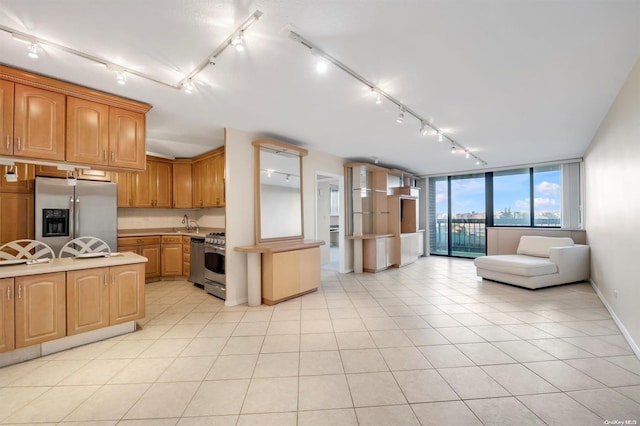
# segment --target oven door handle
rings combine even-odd
[[[220,247],[217,247],[209,246],[205,244],[205,253],[213,253],[223,255],[225,255],[225,249]]]

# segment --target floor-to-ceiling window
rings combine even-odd
[[[536,167],[530,167],[467,175],[433,177],[429,179],[429,222],[430,254],[464,257],[476,257],[486,252],[486,226],[555,227],[561,227],[562,207],[562,164]],[[574,184],[579,188],[579,176]]]

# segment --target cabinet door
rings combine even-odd
[[[18,182],[7,182],[3,175],[9,170],[9,166],[4,166],[1,168],[0,181],[0,192],[32,193],[34,180],[35,176],[34,171],[35,167],[31,164],[26,164],[16,163],[15,170],[18,176]]]
[[[214,159],[210,157],[205,160],[203,164],[203,190],[202,194],[203,202],[203,207],[216,207],[216,199],[220,200],[216,192],[217,189],[216,184],[215,163]]]
[[[72,335],[108,326],[109,322],[109,268],[96,268],[76,271],[70,271],[66,273],[67,283],[66,282],[67,318],[67,335]]]
[[[0,244],[19,239],[34,239],[34,198],[33,194],[7,193],[0,193]]]
[[[160,264],[161,265],[160,249],[160,245],[158,244],[156,245],[149,245],[141,246],[139,250],[140,255],[147,258],[149,260],[144,264],[145,272],[145,278],[155,278],[161,276]]]
[[[133,201],[133,207],[153,207],[154,198],[151,189],[153,185],[151,168],[152,170],[152,163],[149,163],[143,172],[132,173],[131,182],[131,189]]]
[[[15,278],[16,297],[15,306],[15,334],[16,348],[19,348],[60,338],[66,336],[65,272],[18,277]]]
[[[162,244],[162,256],[161,260],[162,270],[162,276],[178,276],[182,275],[182,265],[183,261],[182,244]]]
[[[132,182],[132,172],[112,172],[113,181],[117,184],[117,207],[133,207]]]
[[[65,95],[16,83],[15,87],[14,132],[14,156],[37,158],[46,160],[65,161]]]
[[[15,348],[15,336],[14,332],[15,328],[14,321],[14,278],[6,278],[4,279],[0,279],[0,353],[12,350]]]
[[[113,107],[109,107],[109,163],[111,166],[143,170],[145,167],[146,158],[145,147],[145,115],[143,114]]]
[[[110,301],[109,305],[110,313],[110,325],[117,324],[145,317],[144,284],[145,284],[144,275],[144,264],[134,264],[132,265],[124,265],[109,268],[111,276]]]
[[[172,195],[174,208],[193,208],[193,192],[192,171],[192,167],[191,163],[184,163],[174,162],[173,164]]]
[[[153,164],[151,180],[152,179],[153,186],[152,191],[154,194],[154,207],[163,208],[172,208],[172,166],[170,162],[155,162],[154,160]]]
[[[109,145],[109,107],[106,105],[69,96],[67,100],[66,143],[66,161],[97,165],[108,165]]]
[[[13,155],[13,137],[14,115],[14,83],[0,79],[0,153],[3,155]]]
[[[205,160],[200,160],[193,163],[193,207],[203,207],[204,203],[203,197],[204,193],[204,172]]]
[[[223,150],[222,152],[218,154],[212,158],[212,162],[214,177],[214,182],[213,201],[215,205],[221,207],[225,205],[225,155]]]

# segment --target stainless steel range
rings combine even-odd
[[[204,244],[205,260],[204,288],[208,293],[225,300],[226,298],[225,260],[225,233],[221,232],[211,232],[206,235]]]

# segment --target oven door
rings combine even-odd
[[[205,244],[205,278],[209,280],[223,284],[226,284],[225,275],[225,248],[215,247]]]

